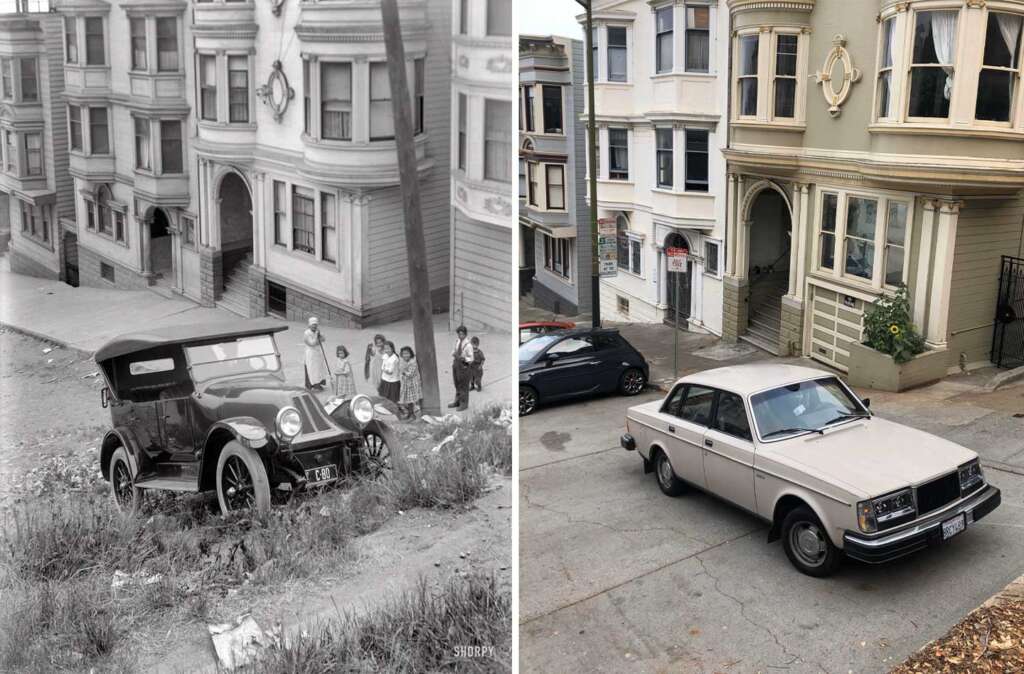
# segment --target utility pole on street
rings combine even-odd
[[[587,86],[588,102],[588,146],[587,151],[589,158],[589,209],[591,236],[591,301],[592,327],[601,328],[600,307],[600,285],[599,238],[597,211],[597,151],[595,109],[595,83],[593,42],[592,0],[575,0],[586,9],[586,33],[585,37],[588,87]]]
[[[406,73],[406,62],[401,30],[397,0],[381,0],[383,28],[391,93],[396,148],[400,178],[400,186],[403,202],[410,296],[415,348],[422,382],[424,414],[439,415],[441,411],[431,295],[414,141],[411,104]]]

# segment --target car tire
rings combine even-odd
[[[360,467],[364,473],[372,477],[379,477],[391,469],[393,464],[392,459],[391,448],[395,445],[392,433],[381,425],[364,430],[363,437],[365,444],[360,463]]]
[[[664,494],[671,497],[675,497],[681,495],[685,490],[685,483],[677,477],[666,454],[660,450],[656,450],[653,459],[655,476],[659,487]]]
[[[139,511],[144,495],[144,490],[135,486],[134,479],[127,452],[124,447],[119,447],[112,456],[108,468],[108,478],[111,484],[111,494],[115,507],[120,511],[126,513],[133,513]]]
[[[218,459],[216,477],[216,491],[222,514],[238,510],[250,509],[259,512],[267,512],[271,506],[271,496],[266,469],[260,457],[254,450],[244,447],[236,441],[231,441],[224,446]]]
[[[801,506],[790,511],[784,519],[781,527],[783,547],[790,561],[800,572],[813,577],[828,577],[837,571],[842,561],[842,551],[834,546],[819,518],[809,508]]]
[[[646,385],[646,378],[641,370],[637,368],[629,368],[624,372],[620,378],[619,389],[620,393],[625,396],[633,396],[642,392]]]
[[[519,388],[519,416],[521,417],[529,415],[536,410],[538,399],[538,395],[536,390],[530,386],[525,386],[521,385]]]

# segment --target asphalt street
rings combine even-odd
[[[859,673],[885,672],[928,641],[941,635],[964,615],[1024,572],[1024,469],[1010,465],[1024,453],[1024,420],[1013,413],[1023,411],[1024,389],[1000,392],[989,400],[954,382],[899,396],[875,396],[872,405],[876,413],[959,441],[994,459],[986,477],[1002,490],[1003,505],[956,540],[887,565],[875,567],[847,562],[837,576],[822,580],[801,575],[791,566],[779,543],[766,544],[767,525],[715,497],[693,491],[673,499],[661,494],[652,475],[644,475],[640,458],[617,447],[627,406],[662,396],[652,392],[633,398],[607,397],[542,409],[520,422],[520,663],[522,672],[798,672]]]

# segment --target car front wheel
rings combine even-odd
[[[248,509],[264,512],[269,510],[271,505],[271,497],[267,473],[264,465],[258,454],[254,450],[244,447],[237,442],[232,441],[225,445],[218,460],[216,478],[217,495],[222,513],[239,510]]]
[[[818,517],[807,507],[798,507],[786,515],[782,527],[782,541],[787,556],[793,565],[804,574],[816,577],[825,577],[834,573],[838,568],[842,560],[842,552],[833,545]]]
[[[126,450],[120,446],[111,457],[108,473],[114,505],[122,512],[130,513],[139,510],[143,497],[143,490],[135,486],[131,468]]]
[[[681,495],[685,489],[685,484],[675,474],[667,455],[661,451],[657,451],[654,460],[655,473],[659,488],[665,494],[673,497]]]
[[[362,466],[366,473],[374,477],[382,475],[392,467],[391,450],[391,443],[387,440],[391,433],[385,433],[381,427],[376,429],[364,431],[363,436],[365,442]]]
[[[620,382],[620,391],[623,395],[630,396],[636,395],[642,392],[646,384],[646,379],[642,371],[636,368],[630,368],[623,373]]]
[[[520,386],[519,391],[519,415],[522,417],[530,414],[536,410],[538,398],[536,390],[528,386]]]

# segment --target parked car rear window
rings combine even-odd
[[[550,348],[548,353],[556,353],[562,355],[580,355],[583,353],[594,351],[594,347],[589,338],[581,338],[569,337]]]
[[[708,425],[710,419],[715,390],[699,386],[690,386],[683,402],[680,416],[683,420],[704,426]]]
[[[175,367],[173,358],[161,358],[151,360],[130,362],[129,367],[129,373],[134,376],[142,375],[152,373],[172,371]]]
[[[536,356],[553,343],[559,339],[559,336],[545,335],[539,335],[522,344],[519,348],[519,362],[527,362]]]
[[[722,391],[719,395],[719,401],[716,416],[713,424],[713,428],[729,435],[746,440],[752,439],[748,421],[742,398],[735,394]]]
[[[847,415],[867,413],[834,376],[796,383],[757,394],[751,397],[753,415],[762,439],[780,438],[798,433],[806,429],[812,430],[819,429]]]

